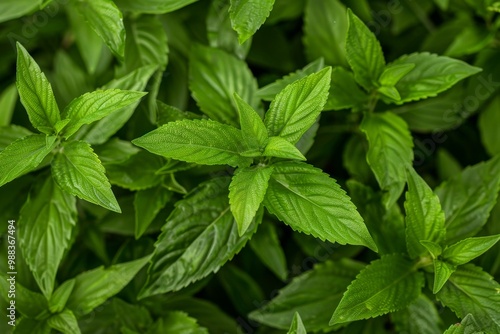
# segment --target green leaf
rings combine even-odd
[[[469,238],[462,240],[452,245],[447,247],[443,252],[442,257],[447,261],[455,265],[460,265],[465,264],[484,253],[496,244],[500,239],[500,235],[496,235],[492,236],[480,237]]]
[[[75,279],[71,279],[66,281],[57,288],[52,295],[49,301],[49,309],[51,313],[58,313],[63,311],[65,307],[70,295],[73,290],[75,283]]]
[[[463,318],[468,314],[473,314],[480,328],[490,334],[496,334],[500,333],[500,314],[498,311],[498,305],[500,305],[500,295],[498,292],[500,288],[500,284],[493,280],[493,277],[486,273],[480,268],[470,264],[458,268],[441,290],[436,296],[443,304],[451,309],[458,317]]]
[[[318,72],[325,67],[323,58],[318,58],[318,59],[310,63],[303,68],[291,73],[276,81],[261,88],[257,92],[257,96],[262,99],[266,101],[272,101],[278,93],[282,90],[288,85],[309,75]]]
[[[289,329],[288,334],[307,334],[306,328],[305,328],[301,318],[298,312],[296,312],[293,319]]]
[[[234,98],[239,114],[240,125],[242,133],[243,138],[246,142],[249,147],[253,149],[261,149],[265,147],[268,139],[268,135],[267,130],[262,119],[258,113],[247,103],[243,100],[235,92]]]
[[[34,11],[40,6],[41,0],[3,0],[0,4],[0,23],[21,17]]]
[[[30,195],[21,210],[18,225],[18,233],[19,243],[23,256],[42,292],[48,300],[52,294],[57,270],[65,251],[69,247],[72,231],[76,224],[77,217],[76,202],[74,197],[62,191],[54,182],[50,176],[38,185]]]
[[[382,86],[377,89],[377,91],[380,93],[385,97],[392,101],[398,101],[402,98],[401,97],[398,91],[395,87],[387,86]]]
[[[239,37],[238,38],[240,44],[242,44],[256,32],[265,21],[273,8],[274,0],[231,0],[231,5],[229,9],[229,14],[233,29],[238,32]]]
[[[18,311],[22,315],[31,318],[36,318],[45,314],[48,307],[46,298],[41,294],[30,290],[24,287],[17,279],[16,275],[8,275],[0,271],[0,296],[8,303],[10,303],[9,292],[12,283],[15,285],[15,302],[16,312]]]
[[[140,293],[139,298],[181,289],[191,283],[201,279],[216,271],[225,263],[238,253],[254,233],[262,217],[262,210],[255,218],[253,225],[249,227],[243,236],[238,237],[238,226],[231,213],[228,197],[229,178],[216,178],[200,185],[183,200],[177,202],[174,210],[167,220],[155,245],[155,250],[148,273],[148,281]]]
[[[400,255],[396,254],[384,256],[380,259],[372,262],[360,273],[347,289],[339,305],[335,311],[330,322],[331,325],[341,323],[358,320],[376,317],[381,315],[399,310],[409,305],[419,297],[424,281],[423,275],[415,269],[413,263],[409,261]]]
[[[67,303],[67,308],[73,311],[77,317],[87,314],[123,289],[135,276],[144,265],[151,259],[149,255],[140,259],[115,265],[105,268],[102,266],[95,269],[84,272],[75,277],[75,285]]]
[[[64,110],[64,117],[69,119],[69,122],[64,129],[64,137],[67,138],[74,134],[82,125],[91,123],[97,121],[110,114],[122,108],[131,105],[147,94],[146,93],[130,91],[126,91],[115,89],[110,90],[97,90],[93,92],[87,93],[73,100]]]
[[[323,330],[330,329],[329,324],[330,317],[329,313],[324,311],[333,308],[339,303],[346,288],[356,276],[363,268],[363,264],[349,259],[344,259],[337,261],[329,261],[315,265],[313,269],[305,272],[301,275],[296,277],[286,286],[280,290],[278,295],[267,304],[249,314],[249,318],[271,327],[288,330],[296,311],[300,313],[304,324],[309,331],[316,332]]]
[[[198,114],[188,111],[183,111],[173,106],[169,105],[157,100],[157,118],[156,123],[158,127],[165,124],[171,122],[187,119],[198,119],[202,118],[202,115]]]
[[[57,104],[50,84],[45,75],[35,61],[29,54],[27,50],[19,43],[17,43],[17,72],[16,83],[21,102],[27,111],[30,121],[35,128],[46,134],[53,134],[55,124],[61,119],[59,109]]]
[[[10,124],[11,120],[16,104],[18,97],[18,93],[16,87],[17,86],[13,84],[4,89],[4,90],[0,95],[0,126],[7,126]]]
[[[461,323],[454,324],[449,327],[443,334],[483,334],[485,333],[481,331],[481,332],[473,315],[469,313],[463,318]]]
[[[81,141],[73,141],[63,146],[55,157],[52,163],[52,174],[56,182],[62,189],[70,194],[92,203],[99,205],[109,210],[117,212],[122,212],[111,189],[111,186],[105,174],[105,170],[97,156],[88,143]]]
[[[155,130],[150,132],[139,138],[131,141],[136,145],[146,149],[152,153],[179,160],[201,164],[210,165],[220,165],[227,164],[231,166],[242,166],[250,164],[251,159],[240,156],[240,152],[246,151],[242,143],[243,139],[241,131],[233,127],[210,120],[183,120],[180,121],[168,123]]]
[[[197,1],[198,0],[143,0],[139,2],[134,0],[115,0],[115,2],[118,6],[124,10],[129,11],[142,13],[155,14],[162,14],[174,11],[186,6]]]
[[[106,144],[95,146],[94,149],[95,153],[97,154],[100,160],[104,165],[109,164],[119,164],[124,162],[137,153],[141,150],[129,142],[121,140],[117,138],[113,138],[105,143]]]
[[[153,323],[152,318],[148,309],[143,306],[135,304],[133,305],[125,302],[118,298],[113,298],[111,303],[123,327],[138,333],[144,333],[148,329],[152,327]]]
[[[415,68],[415,64],[409,63],[403,64],[398,65],[390,64],[385,67],[379,79],[379,83],[383,86],[395,86],[401,79]]]
[[[264,220],[264,222],[259,227],[257,231],[250,241],[249,244],[251,248],[264,265],[277,276],[280,280],[285,281],[288,275],[287,264],[285,255],[283,249],[280,244],[276,227],[272,222]]]
[[[438,56],[427,52],[415,53],[403,56],[394,61],[391,65],[398,65],[415,64],[415,68],[409,73],[399,80],[395,87],[397,88],[401,96],[401,100],[397,103],[400,104],[410,101],[418,100],[434,96],[448,89],[454,85],[459,81],[481,71],[481,69],[470,65],[462,61],[442,56]]]
[[[16,140],[33,134],[32,132],[25,128],[21,126],[13,125],[7,126],[0,126],[0,151],[4,150],[8,146]]]
[[[346,12],[346,8],[339,0],[317,0],[313,1],[307,1],[304,19],[304,33],[303,42],[305,46],[305,50],[308,60],[311,61],[324,56],[326,64],[336,66],[347,66],[345,51],[345,43],[348,26]],[[291,6],[288,2],[286,6]]]
[[[135,218],[135,235],[136,239],[139,239],[153,221],[156,216],[171,198],[173,193],[162,186],[156,186],[148,189],[137,191],[134,198]]]
[[[441,321],[438,311],[434,303],[423,294],[407,307],[407,308],[391,314],[391,317],[398,333],[419,334],[441,334],[442,332],[439,325]]]
[[[426,240],[420,240],[420,244],[430,253],[433,259],[437,259],[442,253],[442,249],[441,245],[435,242],[430,241]]]
[[[16,140],[0,152],[0,186],[1,186],[17,178],[18,177],[35,169],[57,144],[55,136],[48,136],[41,134],[37,134],[24,137]]]
[[[282,221],[296,230],[309,234],[321,239],[344,244],[364,245],[375,251],[377,248],[366,228],[361,217],[347,195],[334,180],[320,170],[304,163],[294,162],[283,162],[274,164],[274,171],[269,182],[269,186],[264,200],[264,204],[268,210]]]
[[[348,8],[348,27],[346,43],[346,50],[347,60],[354,73],[355,80],[368,91],[374,89],[377,85],[379,78],[383,72],[385,67],[385,59],[379,42],[375,36],[363,22]]]
[[[426,253],[427,249],[419,242],[423,240],[434,242],[438,244],[444,240],[446,231],[444,226],[445,220],[445,216],[440,204],[438,196],[434,194],[432,190],[422,178],[418,175],[411,165],[407,170],[408,180],[408,190],[406,194],[405,208],[406,214],[406,239],[408,252],[411,258],[416,258]]]
[[[447,230],[446,240],[448,244],[454,243],[467,237],[474,236],[486,223],[490,212],[495,205],[500,187],[500,156],[497,156],[489,160],[464,169],[462,173],[457,175],[445,182],[435,189],[435,193],[439,196],[446,218],[445,226]]]
[[[287,86],[278,94],[272,102],[268,111],[265,116],[265,124],[268,130],[269,136],[280,136],[287,140],[293,144],[297,143],[303,134],[314,124],[327,100],[329,87],[331,76],[331,66],[313,74],[309,75],[302,79],[298,80]]]
[[[273,171],[273,167],[263,167],[257,166],[255,167],[240,168],[236,170],[229,187],[229,200],[232,213],[237,223],[239,236],[242,236],[251,224],[265,196],[269,180]]]
[[[387,192],[385,202],[386,206],[388,207],[395,203],[403,191],[406,180],[406,173],[403,167],[411,164],[413,157],[413,141],[407,125],[402,119],[393,113],[386,112],[376,114],[370,113],[365,115],[360,126],[361,131],[365,133],[369,142],[369,149],[367,155],[367,161],[372,169],[381,188]]]
[[[438,293],[456,269],[456,267],[449,263],[435,259],[434,260],[434,276],[433,293],[436,294]]]
[[[18,333],[51,334],[51,329],[48,325],[46,321],[40,321],[32,319],[26,317],[22,317],[16,321],[16,326],[13,333],[15,334]]]
[[[353,109],[353,111],[358,111],[368,100],[368,95],[359,87],[354,78],[353,73],[342,67],[335,67],[332,71],[332,77],[329,97],[324,109],[327,110],[332,110]]]
[[[125,42],[126,32],[123,23],[123,16],[121,12],[112,0],[94,0],[90,1],[81,1],[77,2],[77,7],[80,13],[93,30],[97,33],[106,44],[114,55],[120,60],[123,61],[125,54]]]
[[[497,130],[496,124],[500,124],[500,112],[497,111],[500,110],[500,97],[496,96],[492,101],[480,114],[478,123],[482,142],[484,146],[488,153],[492,156],[500,153],[500,131]]]
[[[194,45],[190,52],[190,58],[189,85],[193,97],[202,111],[213,120],[224,122],[234,126],[238,126],[238,112],[233,98],[235,92],[246,102],[257,111],[260,103],[256,93],[257,89],[257,83],[246,63],[223,51],[214,48],[210,48],[199,45]]]
[[[53,329],[65,334],[77,334],[81,333],[77,320],[75,316],[71,311],[67,309],[47,319],[47,324]]]
[[[207,329],[198,325],[196,319],[189,317],[187,313],[178,311],[174,312],[169,312],[166,316],[159,319],[147,334],[159,334],[163,333],[176,334],[208,334]]]
[[[162,177],[156,173],[163,167],[164,159],[148,152],[142,150],[122,163],[116,164],[106,164],[106,171],[111,184],[117,185],[123,188],[131,190],[142,190],[154,187],[158,185],[162,181]]]
[[[268,142],[262,154],[264,156],[298,160],[305,161],[306,159],[296,146],[285,139],[281,137],[270,137]]]

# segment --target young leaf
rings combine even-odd
[[[62,189],[70,194],[90,202],[101,206],[109,210],[117,212],[122,212],[111,189],[111,186],[105,174],[105,170],[97,156],[88,143],[81,141],[73,141],[63,146],[52,162],[52,174],[56,182]]]
[[[262,217],[262,211],[256,215],[254,222],[240,238],[238,234],[238,226],[231,213],[228,197],[229,178],[216,178],[202,184],[184,199],[176,203],[176,207],[167,220],[155,245],[155,249],[148,272],[148,279],[139,296],[141,298],[171,291],[176,291],[216,271],[225,263],[238,253],[254,233]]]
[[[252,222],[265,196],[269,180],[273,171],[273,167],[257,167],[238,168],[236,171],[229,186],[229,200],[232,213],[238,225],[238,232],[241,237],[244,234]]]
[[[242,143],[243,139],[241,131],[233,127],[210,120],[184,120],[175,122],[168,123],[155,130],[150,132],[139,138],[131,141],[136,145],[146,149],[152,153],[179,160],[201,164],[210,165],[217,165],[243,166],[251,164],[251,159],[240,156],[240,152],[246,151]]]
[[[221,121],[234,126],[238,126],[238,112],[233,102],[233,95],[236,93],[253,108],[258,110],[259,104],[259,100],[256,94],[257,88],[257,83],[246,63],[232,56],[221,50],[206,47],[199,45],[194,45],[190,52],[190,57],[189,86],[192,92],[193,97],[202,111],[213,120]]]
[[[368,100],[368,95],[359,86],[355,81],[353,73],[342,67],[335,67],[332,71],[332,77],[329,97],[324,109],[327,110],[339,110],[352,108],[354,111],[358,111]]]
[[[149,255],[140,259],[111,266],[107,268],[101,267],[82,273],[75,277],[75,285],[67,303],[67,308],[72,311],[79,317],[89,313],[95,308],[103,303],[109,298],[121,291],[135,276],[144,265],[151,259]]]
[[[298,312],[296,312],[292,321],[288,334],[307,334],[306,328],[305,328],[301,318]]]
[[[56,330],[64,334],[80,334],[81,332],[76,318],[74,314],[70,310],[66,309],[66,310],[54,315],[47,319],[47,323],[51,328]]]
[[[143,0],[139,2],[134,0],[115,0],[115,2],[118,6],[124,10],[129,11],[141,13],[156,14],[163,14],[171,12],[179,9],[197,1],[198,0]]]
[[[274,0],[231,0],[231,5],[229,9],[229,13],[233,29],[238,32],[239,37],[238,38],[240,44],[242,44],[256,32],[265,21],[273,8]]]
[[[474,236],[486,223],[490,212],[495,205],[500,187],[500,155],[486,161],[464,169],[462,173],[441,184],[434,192],[439,196],[446,218],[445,226],[447,230],[446,240],[448,244],[461,240],[467,237]]]
[[[500,288],[500,284],[493,280],[493,277],[481,270],[482,269],[471,264],[467,264],[458,268],[441,290],[436,296],[443,304],[451,309],[458,317],[463,318],[468,314],[474,314],[477,322],[480,328],[490,334],[496,334],[500,333],[500,315],[498,311],[498,305],[500,305],[500,295],[498,292]]]
[[[379,83],[383,86],[395,86],[401,79],[415,68],[415,64],[409,63],[405,64],[395,65],[393,64],[387,65],[381,75],[380,74]]]
[[[446,262],[434,259],[434,275],[433,294],[437,294],[448,280],[453,273],[456,269],[456,266]]]
[[[465,264],[484,253],[496,244],[500,239],[500,235],[491,236],[470,238],[468,238],[460,241],[448,247],[444,250],[442,255],[443,259],[455,265],[460,265]]]
[[[293,159],[305,161],[307,159],[303,155],[297,148],[296,146],[285,139],[281,137],[270,137],[268,142],[262,154],[264,156],[271,157],[275,157],[287,159]]]
[[[331,66],[313,74],[312,74],[289,85],[278,94],[272,102],[268,111],[265,116],[265,124],[270,136],[279,136],[287,140],[293,144],[297,143],[303,134],[314,124],[327,100],[329,87],[331,76]]]
[[[375,36],[363,22],[349,9],[347,10],[348,18],[348,28],[346,44],[346,50],[347,60],[354,73],[354,76],[357,82],[368,91],[373,90],[376,86],[379,78],[384,71],[385,61],[383,53],[379,42]]]
[[[419,297],[424,281],[423,275],[415,269],[413,263],[400,255],[396,254],[384,256],[380,259],[372,262],[360,273],[347,289],[339,305],[335,311],[330,322],[331,325],[341,323],[380,316],[381,315],[399,310],[407,306]]]
[[[430,253],[433,259],[437,259],[442,253],[442,249],[441,245],[435,242],[426,240],[420,240],[420,244]]]
[[[137,101],[145,95],[146,93],[114,89],[112,90],[97,90],[93,92],[87,93],[73,100],[65,109],[63,113],[65,118],[70,119],[64,130],[64,137],[67,138],[74,134],[82,125],[91,123],[99,120],[112,113]]]
[[[413,157],[413,141],[407,125],[401,118],[394,114],[386,112],[374,114],[373,113],[365,114],[362,122],[360,128],[366,135],[369,142],[369,148],[367,156],[367,161],[374,173],[381,188],[387,191],[385,203],[388,208],[399,198],[404,188],[406,180],[406,173],[403,167],[411,164]]]
[[[173,193],[162,186],[156,186],[156,187],[143,190],[136,192],[134,197],[135,219],[135,238],[139,239],[152,222],[158,213],[172,197]]]
[[[406,214],[406,239],[408,252],[411,258],[416,258],[428,251],[419,241],[423,240],[439,243],[444,240],[446,231],[444,225],[445,217],[440,205],[439,198],[434,194],[432,190],[420,176],[416,172],[412,167],[408,167],[408,191],[406,194],[405,208]]]
[[[325,310],[337,306],[341,299],[343,294],[347,287],[355,278],[359,271],[363,269],[363,264],[349,259],[344,259],[337,261],[329,261],[315,265],[313,269],[306,272],[301,275],[296,277],[286,286],[280,290],[278,295],[272,300],[261,308],[249,314],[249,318],[271,327],[282,329],[288,329],[296,311],[300,313],[304,324],[310,331],[317,332],[322,330],[331,329],[329,326],[330,315]]]
[[[21,210],[18,228],[19,245],[23,253],[23,257],[31,270],[43,294],[49,300],[53,290],[57,270],[64,254],[70,243],[72,231],[76,224],[77,213],[76,208],[76,201],[74,197],[62,191],[54,182],[51,177],[47,177],[31,194]]]
[[[17,74],[16,83],[19,93],[20,99],[27,112],[32,125],[40,131],[46,134],[53,134],[55,124],[61,119],[59,109],[57,104],[50,84],[45,75],[35,61],[29,54],[27,50],[19,43],[17,43]]]
[[[451,87],[461,80],[481,71],[481,69],[470,65],[462,61],[442,56],[438,56],[427,52],[417,53],[409,55],[405,55],[394,61],[390,66],[411,64],[415,64],[415,68],[397,82],[396,87],[401,96],[401,99],[398,104],[435,96]]]
[[[71,279],[66,281],[57,288],[52,295],[49,301],[49,309],[51,313],[58,313],[63,311],[65,307],[70,295],[73,290],[75,283],[75,279]]]
[[[91,1],[81,1],[77,2],[77,7],[80,13],[95,32],[99,35],[109,48],[114,55],[120,60],[123,61],[125,54],[125,42],[126,32],[123,23],[123,16],[121,12],[117,7],[112,0],[93,0]]]
[[[429,300],[423,293],[412,303],[407,308],[391,314],[392,320],[396,327],[398,333],[429,334],[441,334],[442,332],[439,325],[441,320],[435,305],[433,301]]]
[[[267,130],[262,119],[258,113],[247,103],[243,100],[235,92],[234,98],[239,114],[240,125],[242,133],[243,138],[247,143],[248,146],[253,149],[261,149],[265,147],[268,139],[268,135]]]
[[[47,136],[43,134],[37,134],[24,137],[16,140],[0,152],[0,186],[1,186],[17,178],[18,177],[35,169],[42,161],[55,147],[57,143],[56,141],[57,137],[53,136]]]
[[[343,244],[365,245],[373,250],[377,248],[364,224],[363,220],[350,200],[334,179],[330,178],[320,170],[304,163],[294,162],[281,162],[273,165],[274,171],[269,182],[269,186],[264,200],[264,204],[268,210],[282,221],[294,229],[328,241]]]

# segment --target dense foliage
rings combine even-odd
[[[402,333],[423,334],[458,333],[500,333],[500,202],[496,199],[500,190],[500,47],[497,31],[500,26],[500,3],[490,0],[355,0],[1,0],[0,7],[0,297],[2,333],[170,333]]]

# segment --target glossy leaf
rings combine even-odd
[[[57,288],[52,295],[49,301],[49,309],[51,313],[58,313],[63,311],[65,307],[70,295],[73,290],[75,283],[75,279],[71,279],[66,281]]]
[[[268,135],[267,130],[262,119],[258,113],[247,103],[243,100],[235,93],[234,100],[236,104],[239,114],[240,126],[242,133],[243,138],[246,142],[249,147],[253,149],[260,149],[264,148],[266,144],[268,139]]]
[[[31,12],[36,10],[40,6],[41,0],[20,0],[22,1],[16,0],[3,0],[0,5],[0,23],[20,17],[30,13]]]
[[[355,81],[353,73],[341,67],[335,67],[332,71],[332,78],[328,100],[324,108],[326,110],[339,110],[352,108],[355,111],[359,111],[368,100],[368,96]]]
[[[292,321],[288,334],[307,334],[306,328],[305,328],[301,318],[298,312],[296,312]]]
[[[159,319],[147,333],[150,334],[162,333],[177,334],[182,334],[186,333],[193,334],[208,334],[207,329],[198,325],[196,319],[189,316],[183,312],[177,311],[175,312],[169,312],[166,316]]]
[[[263,156],[271,157],[275,157],[287,159],[292,159],[305,161],[306,159],[296,146],[281,137],[270,137],[264,150],[262,153]]]
[[[142,150],[121,163],[113,164],[106,164],[106,170],[110,183],[131,190],[143,190],[157,186],[162,180],[161,175],[157,175],[157,173],[162,167],[165,159]]]
[[[438,293],[456,269],[455,266],[449,263],[435,259],[434,262],[434,280],[433,289],[432,289],[434,294]]]
[[[241,45],[256,32],[265,21],[273,8],[274,0],[231,0],[231,5],[229,9],[229,16],[230,16],[233,29],[238,32],[238,39]]]
[[[452,245],[447,247],[443,252],[442,257],[447,261],[455,265],[460,265],[465,264],[469,262],[475,258],[481,255],[495,245],[500,239],[500,235],[496,235],[492,236],[480,237],[469,238],[462,240]]]

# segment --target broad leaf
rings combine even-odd
[[[386,112],[374,114],[373,113],[365,114],[362,122],[360,128],[366,135],[369,142],[369,148],[367,156],[367,160],[374,173],[381,188],[387,192],[385,202],[386,206],[388,207],[395,203],[402,193],[406,180],[405,166],[410,165],[413,159],[413,145],[412,138],[407,125],[401,118],[394,114]]]
[[[41,3],[41,0],[3,0],[0,4],[0,23],[21,17],[30,13],[38,9]]]
[[[47,320],[47,324],[53,329],[65,334],[77,334],[81,333],[77,320],[75,316],[71,311],[66,309],[66,310],[52,316]]]
[[[442,332],[439,325],[441,321],[437,310],[435,304],[424,295],[422,294],[412,303],[407,308],[391,314],[391,317],[396,326],[397,332],[401,333],[416,334],[441,334]]]
[[[269,180],[273,171],[273,167],[263,167],[258,166],[254,167],[240,168],[236,170],[229,187],[229,200],[232,213],[238,225],[238,232],[240,236],[244,234],[252,222],[265,196]]]
[[[347,195],[334,180],[320,170],[304,163],[292,162],[282,162],[273,165],[274,171],[271,177],[265,199],[264,204],[269,211],[294,229],[328,241],[343,244],[363,245],[375,250],[377,249],[361,217]]]
[[[31,194],[21,210],[18,225],[18,232],[19,244],[25,260],[31,270],[38,285],[46,298],[50,299],[53,289],[57,270],[64,254],[70,243],[72,231],[76,224],[77,211],[75,198],[61,190],[50,177],[39,184]]]
[[[115,2],[118,6],[124,10],[142,13],[157,14],[162,14],[174,11],[197,1],[198,0],[144,0],[140,1],[130,0],[115,0]]]
[[[296,146],[285,139],[281,137],[270,137],[268,142],[262,154],[264,156],[271,157],[275,157],[287,159],[293,159],[305,161],[306,159]]]
[[[354,76],[357,82],[368,91],[370,91],[375,88],[379,79],[385,68],[385,59],[380,44],[375,36],[363,22],[348,8],[348,28],[346,44],[346,50],[347,60],[354,73]]]
[[[481,71],[481,69],[470,65],[462,61],[425,52],[421,53],[416,53],[409,55],[405,55],[394,61],[391,65],[396,65],[415,64],[415,68],[401,79],[395,86],[401,95],[401,99],[397,104],[401,104],[406,102],[435,96],[451,87],[461,80]]]
[[[76,280],[75,285],[67,303],[67,308],[73,311],[77,317],[87,314],[123,289],[135,276],[139,271],[149,260],[151,256],[147,256],[140,259],[111,266],[107,268],[101,267],[82,273],[75,277]]]
[[[314,332],[329,329],[330,314],[324,311],[335,307],[339,303],[346,288],[356,276],[363,268],[363,264],[347,259],[343,259],[339,261],[328,261],[324,263],[318,264],[311,270],[293,279],[289,284],[279,291],[278,295],[266,305],[259,309],[250,313],[249,317],[254,320],[272,327],[282,329],[288,329],[296,311],[300,313],[303,322],[307,329]]]
[[[280,136],[287,140],[293,144],[297,143],[303,134],[314,124],[327,100],[329,87],[331,76],[331,68],[329,67],[294,82],[286,87],[278,94],[272,102],[268,111],[265,116],[265,124],[268,130],[269,136]]]
[[[55,147],[57,143],[55,136],[48,136],[41,134],[36,135],[30,135],[16,140],[0,152],[0,187],[18,177],[35,169],[42,161]]]
[[[233,96],[235,92],[246,102],[256,110],[259,106],[259,100],[256,94],[257,88],[257,83],[246,63],[232,56],[221,50],[206,47],[199,45],[194,45],[190,52],[190,70],[189,74],[190,80],[189,84],[193,97],[202,111],[212,119],[230,124],[234,126],[238,126],[238,112],[233,102]]]
[[[176,291],[216,271],[242,249],[255,231],[262,217],[262,211],[255,217],[253,225],[249,227],[243,236],[238,237],[238,226],[231,213],[228,197],[229,178],[216,178],[202,184],[184,199],[176,203],[176,207],[167,220],[155,245],[155,250],[148,272],[148,280],[140,294],[140,298],[171,291]]]
[[[265,21],[273,8],[274,0],[231,0],[231,5],[229,9],[229,13],[233,29],[238,32],[238,39],[241,45],[256,32]]]
[[[288,333],[289,334],[307,334],[306,328],[305,328],[301,318],[298,312],[295,313],[295,314],[289,330]]]
[[[233,166],[240,166],[249,165],[251,161],[249,158],[241,157],[240,153],[245,151],[241,131],[233,127],[210,120],[184,120],[175,122],[168,123],[155,130],[150,132],[139,138],[131,141],[136,145],[144,148],[152,153],[179,160],[201,164],[212,165],[220,165],[227,164]]]
[[[449,263],[435,259],[434,262],[434,274],[433,293],[436,294],[438,293],[456,269],[456,267]]]
[[[243,139],[246,141],[247,145],[251,148],[260,150],[265,147],[268,139],[268,135],[267,130],[262,119],[258,113],[247,103],[243,100],[235,93],[234,98],[239,114],[240,127],[242,132]]]
[[[327,110],[338,110],[351,108],[355,111],[359,111],[362,107],[362,106],[368,102],[368,96],[355,81],[353,73],[342,67],[335,67],[332,71],[332,77],[329,97],[324,109]]]
[[[77,2],[77,7],[79,11],[93,30],[99,35],[109,48],[113,54],[121,60],[123,60],[125,55],[125,38],[126,33],[123,21],[123,15],[112,0],[93,0],[91,1],[81,1]]]
[[[251,248],[257,256],[268,269],[274,273],[277,277],[283,281],[287,279],[288,274],[286,258],[282,247],[281,246],[276,226],[270,221],[264,220],[262,224],[259,227],[257,231],[250,241],[249,244]]]
[[[330,324],[335,324],[375,317],[402,309],[410,304],[419,297],[424,281],[422,273],[418,272],[412,262],[399,255],[387,255],[378,260],[371,262],[356,278],[348,288],[333,315]]]
[[[136,239],[139,239],[152,222],[158,213],[172,197],[173,193],[162,186],[157,186],[155,187],[135,192],[134,202],[135,216],[135,235]]]
[[[110,183],[131,190],[143,190],[157,186],[162,180],[161,175],[157,175],[157,171],[161,169],[164,163],[164,158],[142,150],[122,163],[112,164],[106,164],[106,172],[109,178]]]
[[[444,240],[446,231],[444,227],[445,217],[440,204],[438,196],[434,194],[432,190],[427,184],[416,172],[412,167],[408,167],[408,191],[406,194],[405,208],[406,214],[406,239],[408,252],[411,258],[416,258],[427,252],[426,248],[420,244],[420,240],[433,241],[431,242],[439,243]]]
[[[99,120],[112,113],[137,101],[147,93],[120,90],[116,89],[111,90],[97,90],[93,92],[87,93],[73,100],[65,109],[63,114],[69,121],[64,130],[64,137],[67,138],[74,134],[82,125],[91,123]]]
[[[117,212],[122,212],[111,189],[111,186],[105,174],[105,170],[97,156],[88,143],[81,141],[73,141],[63,146],[52,162],[52,174],[56,182],[62,189],[70,194],[90,202],[101,206],[109,210]]]
[[[451,309],[458,317],[463,318],[468,314],[473,314],[480,328],[490,334],[496,334],[500,333],[500,314],[498,311],[498,305],[500,305],[500,295],[498,292],[500,289],[500,284],[493,280],[493,277],[486,273],[480,268],[470,264],[458,268],[441,290],[437,295],[438,300]]]
[[[434,192],[439,196],[446,218],[445,224],[447,231],[446,239],[448,244],[461,240],[467,237],[474,236],[486,223],[490,212],[495,205],[500,187],[500,155],[489,160],[464,169],[462,173],[441,184]]]
[[[498,96],[493,99],[493,100],[480,114],[478,123],[482,142],[485,148],[490,155],[500,154],[500,131],[497,131],[496,125],[500,124],[500,112],[498,112],[500,109],[500,97]]]
[[[447,261],[455,265],[460,265],[465,264],[484,253],[496,244],[500,239],[500,235],[491,236],[470,238],[465,239],[458,242],[446,248],[443,252],[442,257]]]
[[[21,44],[17,42],[17,71],[16,84],[18,89],[21,102],[26,109],[31,123],[40,131],[47,134],[54,134],[55,124],[61,119],[59,109],[57,104],[50,84],[45,75],[35,61]]]

